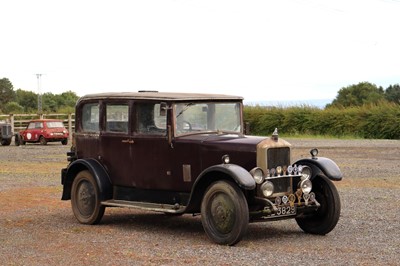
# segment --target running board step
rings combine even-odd
[[[172,213],[183,213],[186,207],[178,204],[173,205],[165,204],[154,203],[140,202],[131,201],[117,200],[107,200],[100,203],[105,206],[118,207],[133,208],[152,211]]]

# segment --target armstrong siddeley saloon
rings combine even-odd
[[[318,156],[318,149],[312,149],[310,158],[291,161],[291,145],[279,137],[276,129],[270,137],[245,136],[242,111],[243,107],[242,98],[236,96],[209,94],[167,93],[142,91],[138,92],[93,94],[82,97],[76,105],[76,121],[72,148],[68,154],[70,163],[62,172],[61,181],[63,185],[62,200],[71,200],[73,214],[81,224],[99,224],[106,207],[128,207],[174,214],[200,214],[204,230],[211,241],[225,245],[233,245],[240,241],[247,230],[249,222],[294,219],[302,230],[308,233],[324,235],[333,230],[339,219],[341,206],[338,193],[332,181],[342,180],[342,174],[337,165],[330,159]]]

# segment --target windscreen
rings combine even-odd
[[[241,115],[240,103],[220,103],[216,102],[204,103],[194,103],[190,102],[188,103],[180,103],[175,105],[175,129],[176,135],[188,134],[189,133],[214,132],[224,132],[241,133]]]

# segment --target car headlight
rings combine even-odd
[[[274,190],[274,186],[272,182],[268,181],[264,182],[261,186],[261,189],[264,196],[267,197],[271,196],[273,194]]]
[[[264,174],[262,169],[258,167],[253,168],[250,172],[250,173],[253,177],[256,183],[258,184],[262,184],[264,180]]]
[[[310,193],[312,189],[312,183],[309,179],[305,179],[300,182],[300,189],[301,189],[303,193]]]
[[[303,180],[308,179],[310,179],[312,175],[312,171],[310,167],[306,166],[302,166],[302,170],[301,175],[302,175],[301,179]]]

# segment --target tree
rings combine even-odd
[[[7,114],[13,114],[22,113],[24,110],[24,108],[16,102],[8,102],[4,107],[2,111]]]
[[[4,107],[8,102],[15,101],[15,92],[14,92],[12,83],[6,78],[2,78],[4,79],[0,79],[0,108],[3,109]]]
[[[42,96],[42,107],[44,112],[57,112],[58,107],[57,102],[56,96],[52,93],[44,93]]]
[[[386,89],[385,93],[385,97],[388,101],[398,103],[396,104],[400,104],[400,85],[398,84],[394,84],[396,85],[391,85]]]
[[[79,98],[75,93],[71,91],[66,91],[68,92],[61,93],[60,95],[56,95],[56,100],[58,105],[58,109],[65,107],[75,107],[75,105],[77,101]]]
[[[16,100],[18,104],[24,108],[24,112],[31,113],[31,112],[35,112],[37,111],[38,97],[36,93],[19,89],[16,92]]]
[[[382,87],[378,87],[374,84],[367,82],[361,82],[356,85],[351,85],[347,87],[340,89],[337,96],[332,103],[327,105],[327,107],[336,106],[346,107],[355,106],[361,106],[365,104],[376,104],[385,99],[384,91]]]

